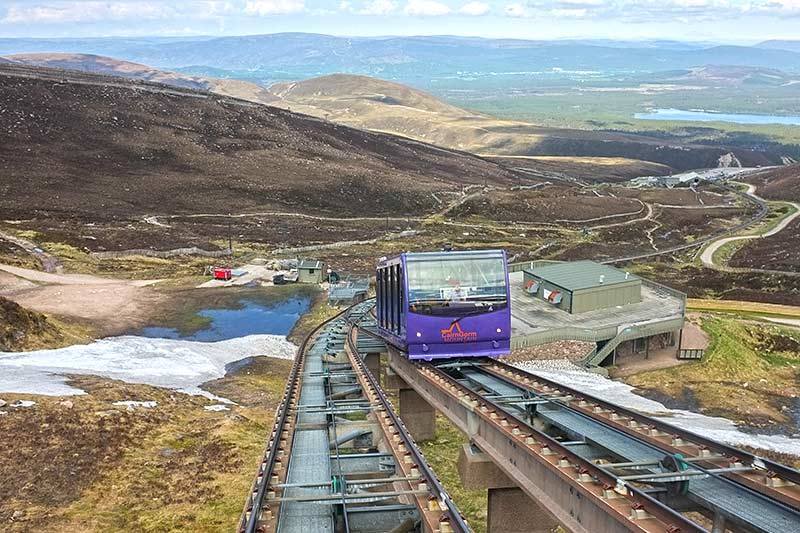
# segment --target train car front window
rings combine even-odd
[[[409,299],[409,310],[413,313],[439,315],[451,315],[455,316],[488,312],[504,308],[507,304],[505,264],[503,258],[497,257],[484,258],[452,257],[439,258],[428,258],[408,261],[407,268]]]

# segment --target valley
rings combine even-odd
[[[563,42],[557,46],[502,39],[489,52],[483,39],[455,38],[352,39],[288,34],[244,39],[0,40],[0,175],[0,478],[0,529],[88,531],[228,531],[239,516],[298,347],[313,328],[341,311],[327,304],[326,284],[206,288],[211,264],[237,267],[314,257],[342,276],[373,277],[376,259],[410,250],[504,248],[511,262],[592,259],[687,293],[689,322],[710,343],[702,360],[610,367],[613,380],[575,368],[566,358],[587,353],[587,343],[568,341],[514,351],[513,361],[545,377],[579,386],[623,405],[665,418],[796,465],[800,278],[800,127],[634,120],[634,113],[665,107],[699,107],[735,113],[796,114],[800,53],[782,48],[669,46],[650,51],[633,44]],[[467,437],[439,415],[432,438],[422,445],[425,455],[477,532],[487,530],[486,492],[462,489],[454,460]],[[661,187],[655,178],[726,166],[750,169],[729,179],[703,178]],[[626,64],[659,60],[659,72],[627,68]],[[737,57],[742,66],[707,66]],[[471,53],[479,58],[455,77]]]

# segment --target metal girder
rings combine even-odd
[[[568,529],[577,533],[628,531],[664,532],[670,529],[684,533],[703,531],[699,526],[663,506],[642,492],[628,487],[619,492],[615,490],[611,478],[603,476],[595,465],[578,457],[566,448],[525,426],[525,422],[513,419],[508,415],[500,415],[481,404],[481,397],[459,384],[438,377],[431,367],[413,363],[394,350],[389,350],[389,364],[398,375],[475,442],[522,490],[549,510]]]

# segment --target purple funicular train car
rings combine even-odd
[[[390,259],[382,258],[377,268],[377,319],[379,333],[391,344],[407,352],[409,358],[427,360],[458,357],[500,356],[510,353],[511,322],[509,285],[505,250],[475,250],[414,253],[404,253]]]

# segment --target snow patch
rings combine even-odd
[[[782,435],[769,435],[745,433],[737,428],[736,424],[725,418],[709,416],[684,410],[670,409],[660,403],[641,396],[634,392],[634,387],[585,370],[565,360],[559,361],[529,361],[515,364],[518,368],[612,403],[635,410],[677,427],[732,446],[749,446],[755,448],[800,456],[800,439]]]
[[[230,399],[218,396],[208,391],[202,389],[198,387],[190,387],[188,388],[180,389],[177,391],[183,393],[195,396],[201,396],[206,398],[210,400],[231,405],[238,405]]]
[[[203,410],[217,412],[224,411],[228,411],[230,410],[228,406],[220,404],[205,406]]]
[[[112,405],[119,406],[125,406],[131,410],[135,409],[136,407],[149,408],[154,408],[159,404],[155,401],[139,401],[128,400],[124,401],[117,401],[112,403]]]
[[[18,400],[16,401],[11,403],[9,407],[16,408],[27,408],[32,407],[36,405],[36,401],[26,400]]]
[[[283,336],[273,335],[251,335],[234,339],[208,343],[192,341],[125,336],[102,339],[87,345],[77,345],[59,349],[14,353],[0,352],[0,391],[61,396],[81,394],[85,392],[66,383],[65,375],[76,374],[96,375],[122,381],[176,389],[191,393],[200,393],[199,385],[207,381],[224,377],[226,364],[250,357],[264,355],[284,359],[292,359],[298,348]]]

